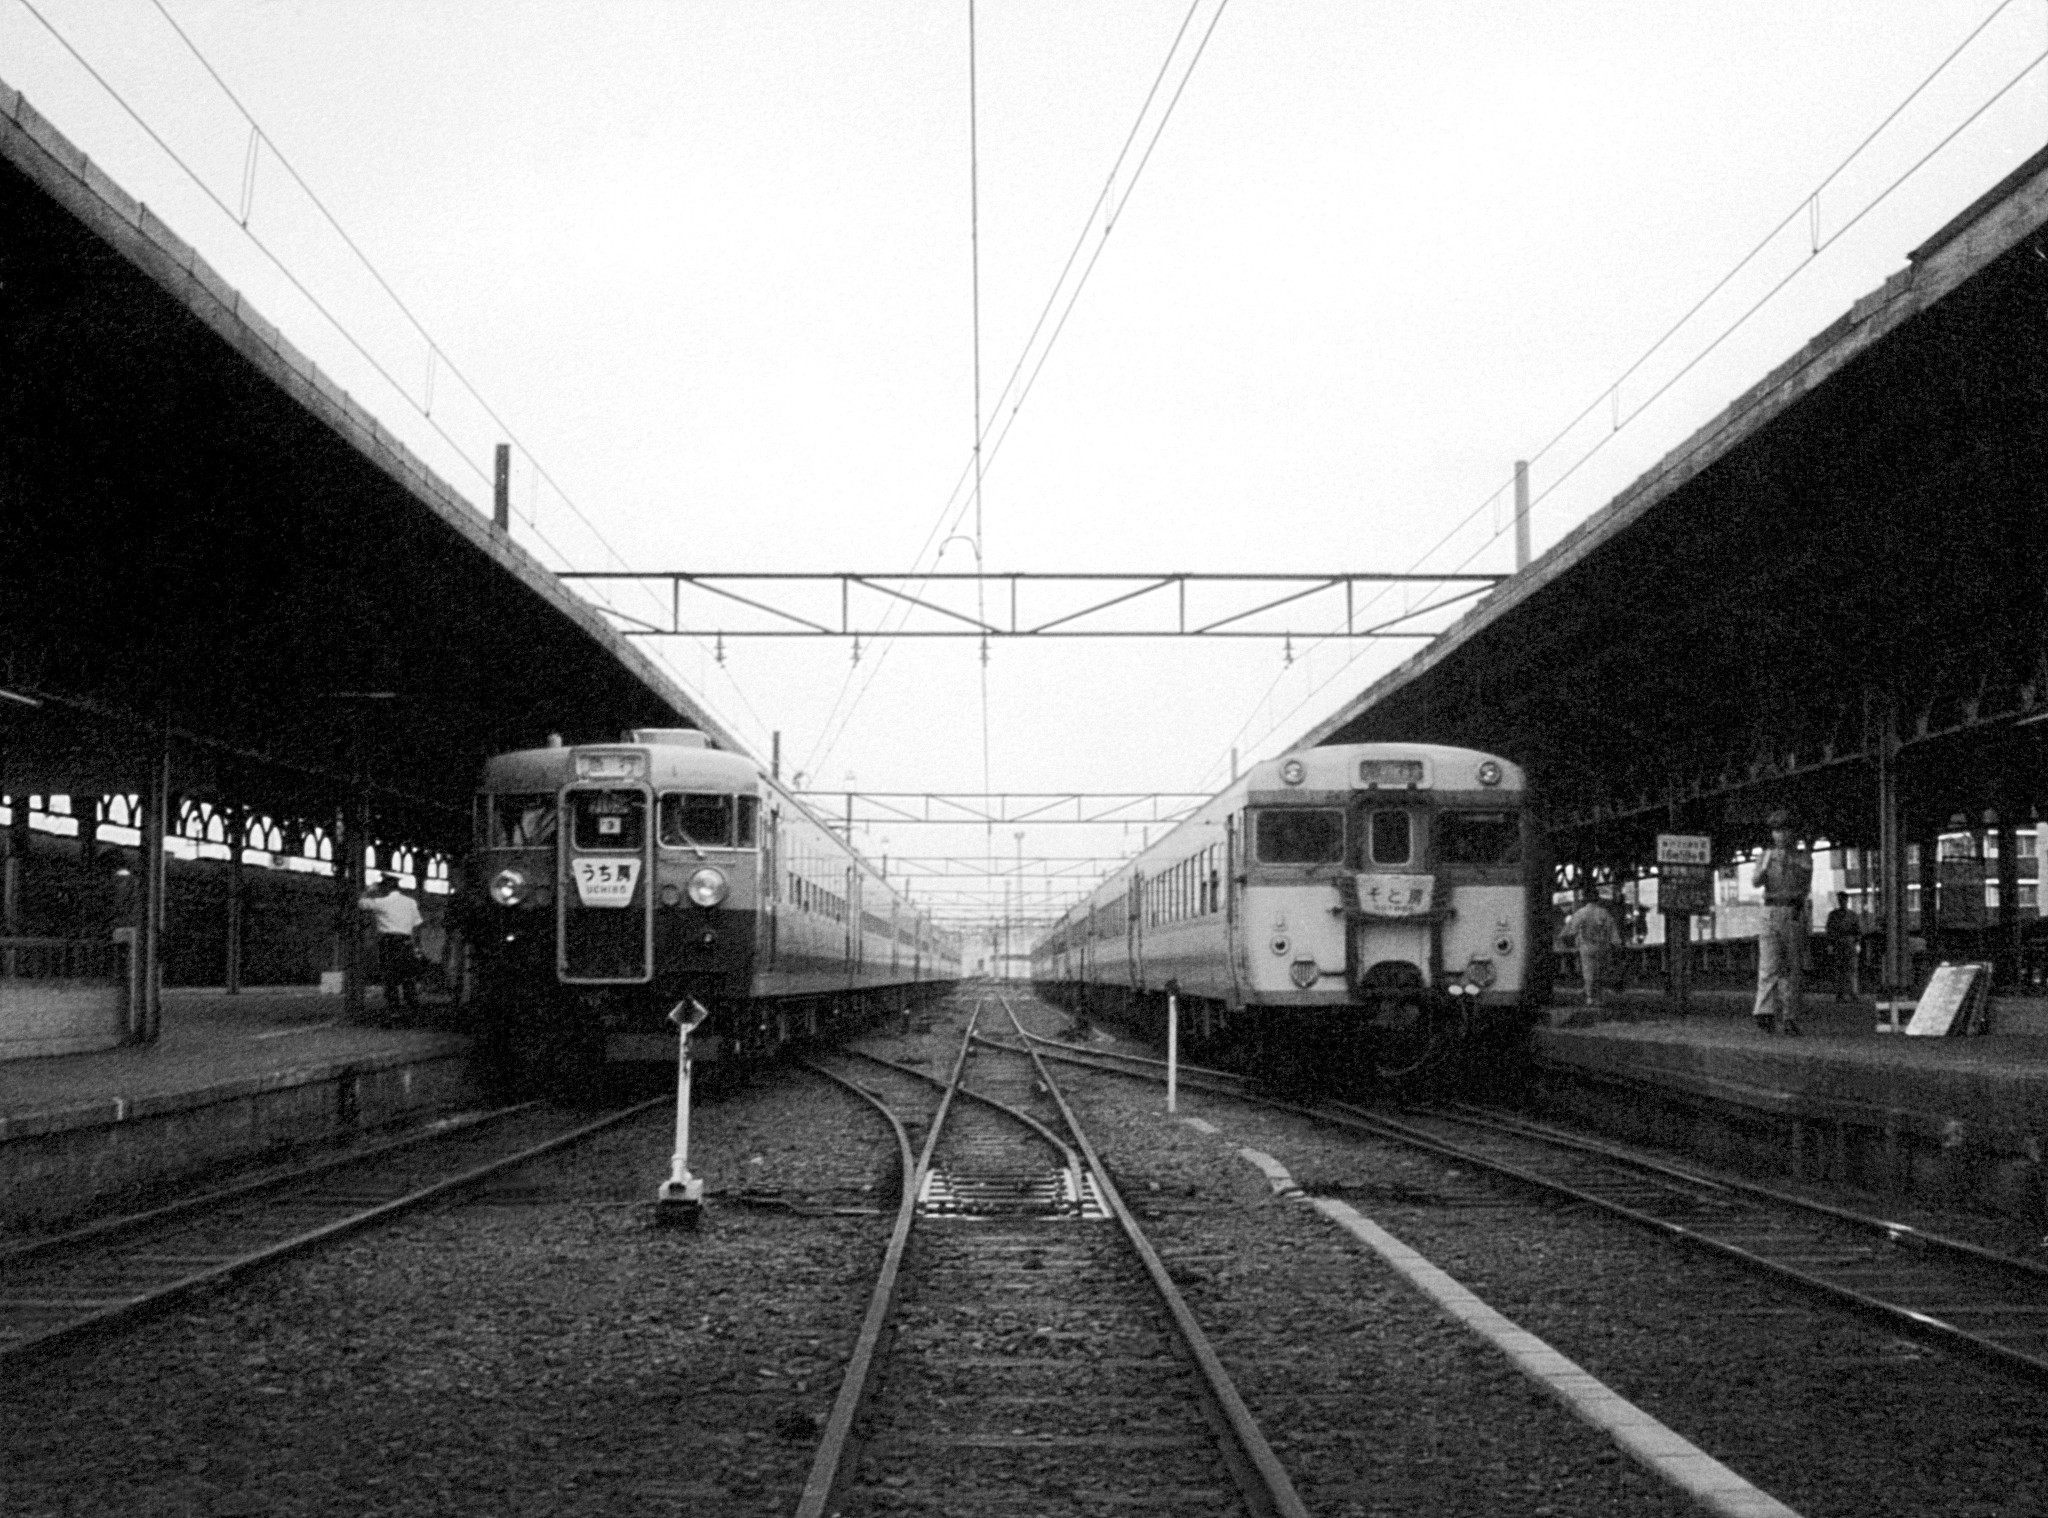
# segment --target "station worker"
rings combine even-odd
[[[1765,900],[1764,922],[1759,937],[1758,989],[1753,1014],[1760,1032],[1799,1034],[1801,960],[1806,938],[1806,917],[1812,877],[1811,857],[1793,841],[1786,812],[1774,810],[1769,819],[1772,842],[1756,866],[1751,883],[1763,888]]]
[[[1598,1005],[1600,985],[1605,977],[1607,961],[1618,936],[1616,921],[1599,899],[1595,889],[1589,885],[1584,891],[1584,902],[1565,920],[1564,931],[1567,941],[1576,947],[1584,985],[1586,1006]]]
[[[1861,924],[1857,913],[1850,908],[1847,892],[1836,892],[1836,905],[1825,920],[1824,933],[1829,946],[1835,981],[1836,1002],[1847,1001],[1859,994],[1859,968]]]
[[[381,882],[380,893],[360,897],[358,907],[374,917],[378,934],[380,976],[386,1007],[396,1006],[401,996],[406,1007],[417,1007],[415,942],[424,918],[416,901],[399,889],[396,877],[386,875]]]

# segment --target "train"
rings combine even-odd
[[[1082,1015],[1160,1032],[1172,994],[1183,1048],[1290,1083],[1423,1084],[1440,1079],[1480,1042],[1524,1033],[1551,995],[1550,863],[1525,771],[1505,757],[1441,744],[1370,743],[1307,748],[1254,764],[1219,794],[1119,868],[1085,900],[1068,910],[1031,949],[1031,975],[1038,994]]]
[[[692,1057],[714,1063],[767,1056],[793,1043],[832,1040],[882,1014],[903,1012],[946,993],[960,977],[961,946],[749,755],[713,747],[698,729],[632,729],[617,742],[548,745],[495,755],[484,763],[475,803],[474,845],[462,896],[472,1003],[479,1033],[499,1061],[530,1073],[573,1079],[609,1066],[677,1059],[677,1022],[694,1021]]]

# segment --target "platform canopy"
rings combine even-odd
[[[460,841],[481,758],[560,733],[570,741],[611,738],[628,726],[697,726],[723,747],[739,747],[710,714],[344,395],[155,216],[108,180],[13,92],[0,91],[0,618],[0,791],[136,791],[149,753],[170,744],[177,789],[233,797],[287,814],[366,787],[381,827],[447,848]]]
[[[2029,161],[1909,256],[1908,265],[1433,643],[1304,735],[1301,744],[1401,739],[1470,744],[1524,761],[1542,789],[1561,858],[1594,862],[1648,859],[1656,831],[1710,832],[1720,854],[1761,840],[1769,810],[1789,806],[1801,833],[1875,847],[1879,839],[1878,764],[1894,763],[1904,837],[1930,837],[1959,812],[1976,827],[1992,809],[2008,822],[2048,815],[2048,515],[2048,151]]]

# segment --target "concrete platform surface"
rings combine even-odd
[[[166,991],[160,1040],[153,1045],[0,1063],[0,1229],[48,1227],[104,1209],[149,1204],[164,1188],[475,1104],[482,1098],[466,1037],[428,1028],[343,1025],[339,998],[291,989],[247,992]]]
[[[1621,995],[1591,1016],[1560,1004],[1557,1021],[1577,1024],[1536,1030],[1537,1079],[1545,1104],[1615,1130],[1749,1169],[1914,1194],[1942,1204],[2035,1219],[2048,1217],[2043,1150],[2048,1148],[2048,1037],[2030,1032],[1934,1038],[1879,1034],[1875,1003],[1808,1000],[1799,1037],[1765,1035],[1751,1023],[1748,997],[1731,992],[1696,997],[1688,1016],[1677,1016],[1659,993]],[[2032,1026],[2031,1020],[2008,1016],[2005,1025]]]
[[[297,988],[249,990],[232,997],[220,991],[168,989],[164,994],[161,1037],[157,1043],[92,1053],[0,1062],[0,1140],[132,1117],[304,1079],[308,1072],[343,1065],[373,1068],[466,1052],[467,1039],[436,1030],[342,1025],[340,998]]]

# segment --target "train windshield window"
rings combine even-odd
[[[1405,864],[1411,861],[1413,850],[1413,832],[1410,812],[1395,810],[1376,810],[1371,815],[1370,832],[1371,862],[1382,865]]]
[[[660,842],[667,847],[707,847],[726,848],[733,846],[733,816],[735,796],[723,793],[665,793],[660,799]]]
[[[1344,857],[1344,813],[1335,809],[1286,808],[1261,810],[1255,814],[1256,855],[1260,863],[1337,863]]]
[[[573,823],[573,842],[578,849],[596,850],[638,851],[643,847],[645,826],[645,797],[638,791],[602,790],[572,792],[570,801]]]
[[[736,845],[743,848],[755,847],[757,843],[757,822],[758,798],[750,795],[736,796],[737,818]]]
[[[1502,811],[1446,811],[1437,815],[1434,829],[1439,860],[1444,863],[1473,865],[1518,864],[1521,856],[1519,814]]]
[[[557,829],[556,798],[549,794],[500,794],[489,797],[489,829],[488,848],[523,848],[552,845]]]

